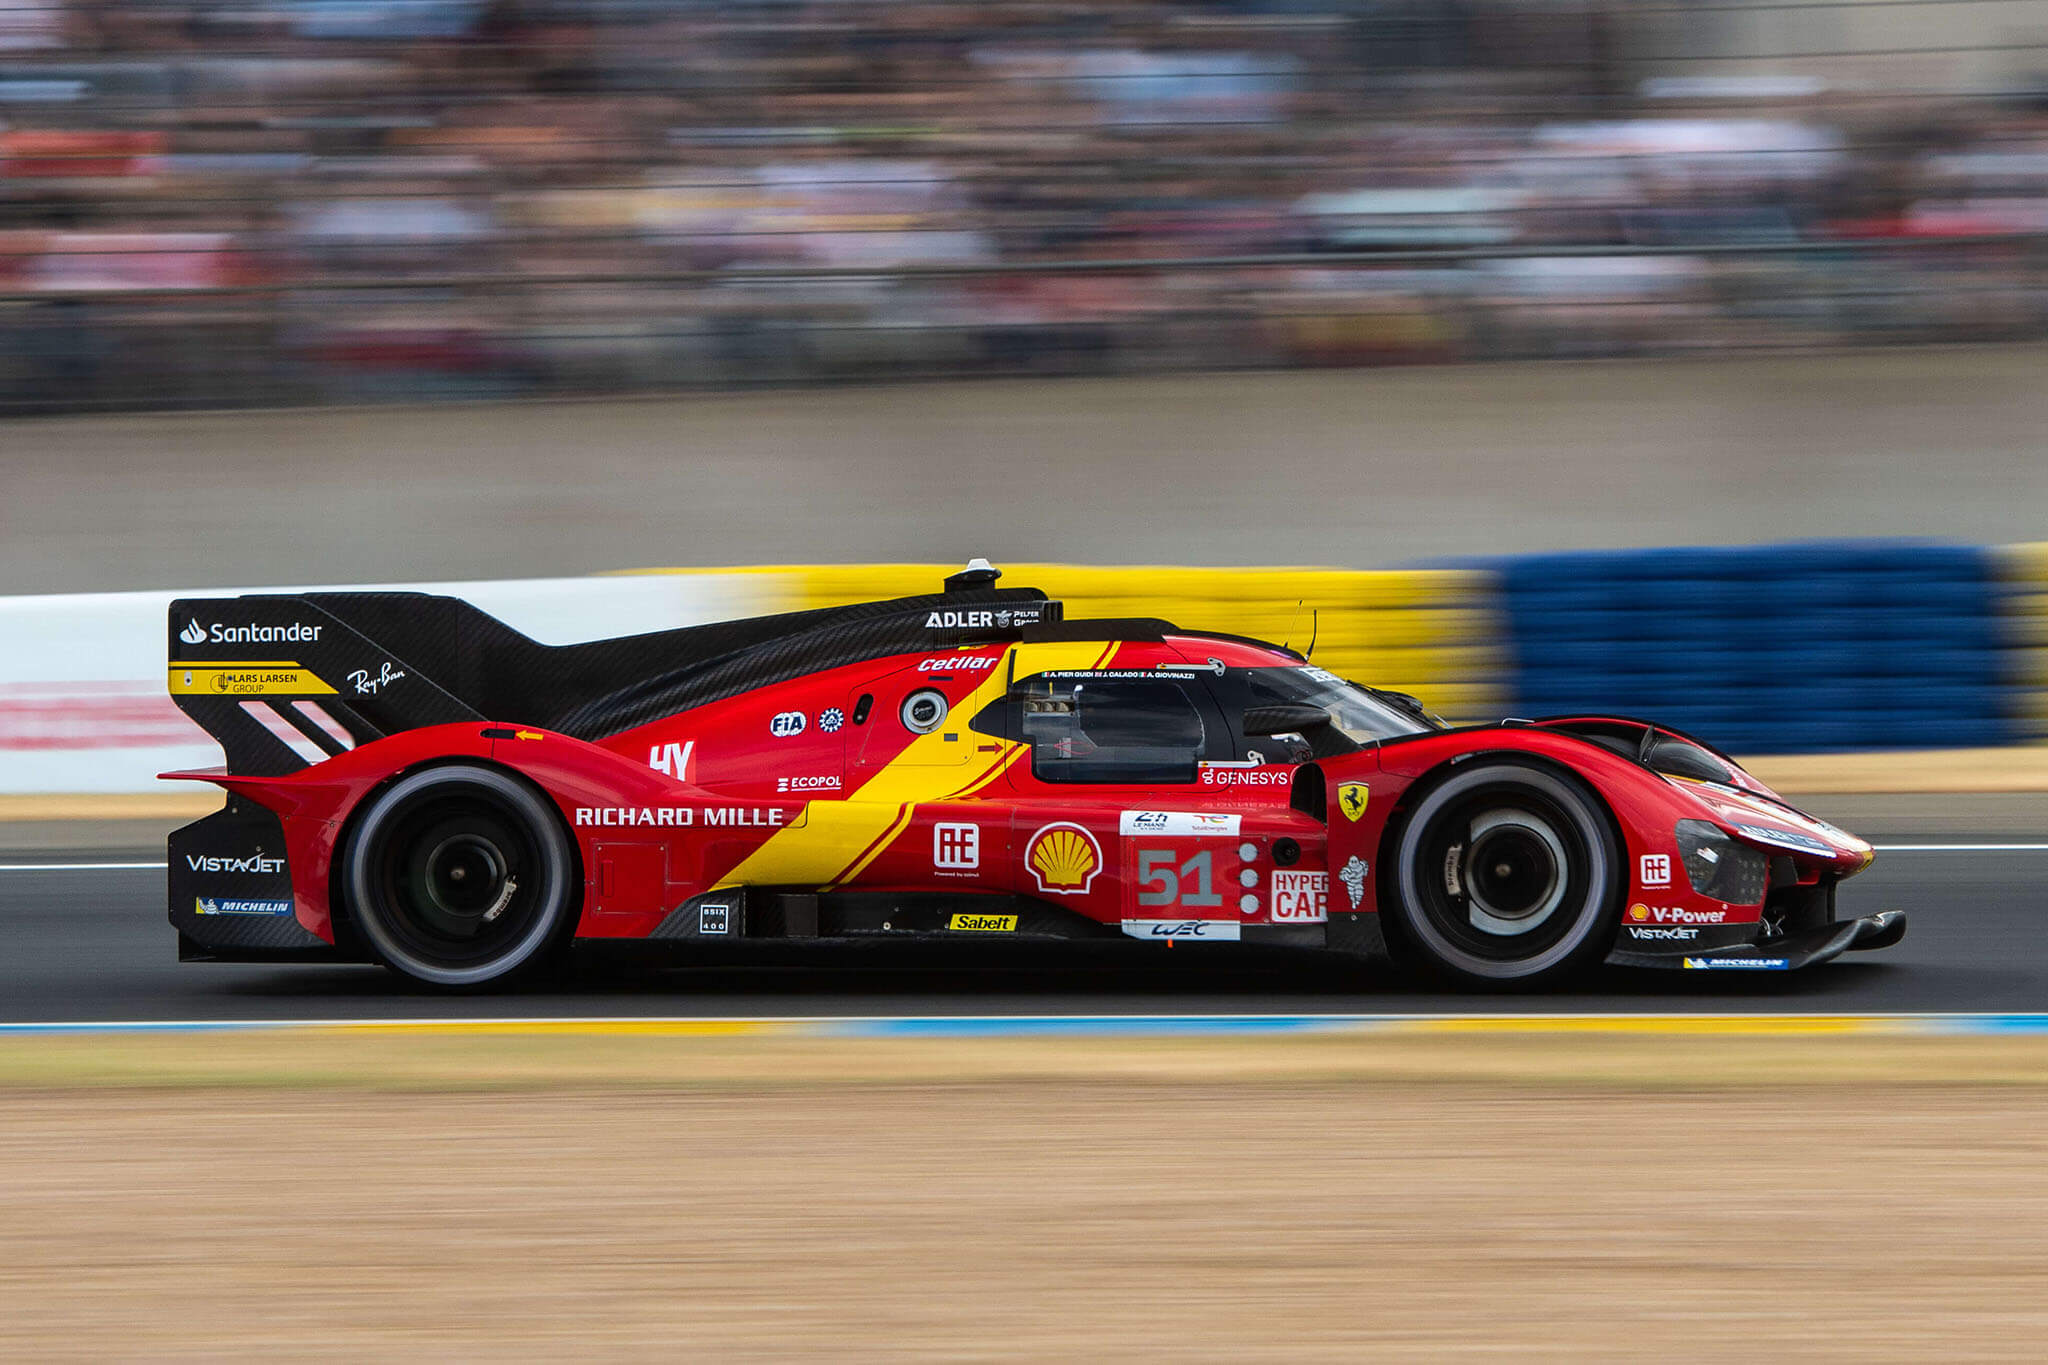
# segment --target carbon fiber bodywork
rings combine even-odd
[[[222,811],[174,831],[169,839],[167,876],[170,922],[180,935],[181,958],[332,952],[331,946],[302,926],[294,916],[294,891],[282,827],[276,814],[253,802],[231,797]]]
[[[267,651],[326,679],[378,678],[374,691],[339,683],[337,700],[320,703],[359,743],[424,726],[489,718],[508,718],[591,741],[677,712],[842,664],[981,639],[1020,639],[1028,625],[1058,621],[1061,607],[1036,589],[983,589],[824,609],[563,646],[542,645],[460,599],[415,593],[325,593],[175,600],[169,612],[168,656],[174,677],[182,666],[249,665],[253,652]],[[230,774],[273,775],[305,768],[307,762],[247,712],[239,697],[173,690],[176,704],[223,744]],[[988,615],[989,626],[952,628],[928,624],[940,613]],[[335,751],[334,740],[288,711],[280,717],[325,750]],[[243,643],[241,636],[278,636],[280,643]],[[227,639],[211,639],[224,624]]]

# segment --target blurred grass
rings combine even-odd
[[[413,1033],[378,1027],[171,1035],[16,1035],[0,1046],[0,1089],[178,1088],[299,1089],[472,1092],[572,1089],[693,1089],[709,1091],[1021,1083],[1222,1083],[1245,1087],[1339,1083],[1429,1084],[1662,1091],[1787,1086],[2048,1086],[2048,1037],[1891,1037],[1853,1032],[1762,1036],[1741,1033],[1665,1034],[1478,1032],[1415,1034],[1395,1030],[1252,1038],[843,1038],[539,1031],[506,1024],[456,1033]]]

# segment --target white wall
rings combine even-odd
[[[171,704],[165,688],[166,609],[179,596],[221,597],[246,592],[334,591],[348,589],[285,587],[0,597],[0,794],[149,792],[165,789],[154,775],[166,769],[215,766],[224,761],[218,746]],[[539,641],[564,644],[778,611],[778,583],[771,575],[708,572],[503,581],[375,585],[382,590],[416,590],[462,597]]]

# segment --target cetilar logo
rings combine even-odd
[[[207,636],[206,632],[195,619],[188,619],[188,624],[180,633],[179,638],[188,645],[197,645],[205,642]]]

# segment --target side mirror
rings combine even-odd
[[[1317,729],[1331,724],[1331,716],[1323,708],[1297,703],[1283,703],[1246,708],[1241,726],[1246,736],[1257,737],[1296,733],[1306,735]]]

